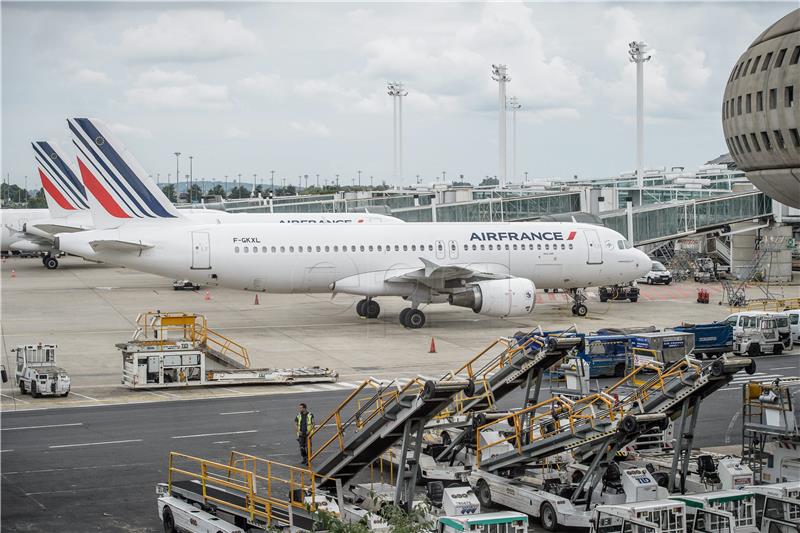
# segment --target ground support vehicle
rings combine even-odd
[[[668,285],[673,281],[673,275],[661,262],[653,260],[651,270],[637,281],[649,284],[657,284],[662,283]]]
[[[747,464],[737,457],[712,453],[700,450],[692,450],[689,457],[689,465],[686,476],[683,482],[683,491],[691,493],[713,490],[737,490],[749,486],[753,483],[753,473]],[[668,487],[668,478],[672,465],[674,453],[654,452],[645,450],[631,453],[621,464],[629,464],[642,466],[652,473],[659,483]]]
[[[685,324],[672,328],[674,331],[694,333],[694,347],[692,353],[697,356],[705,356],[716,357],[723,354],[732,352],[733,348],[733,328],[726,322],[719,323],[699,324]]]
[[[246,347],[210,329],[202,315],[177,313],[143,313],[137,319],[138,327],[130,341],[116,345],[122,352],[123,366],[122,385],[134,389],[179,388],[197,386],[218,386],[273,384],[288,384],[334,382],[338,379],[338,374],[330,369],[318,367],[306,367],[283,369],[262,368],[252,370]]]
[[[686,509],[684,503],[667,499],[626,504],[610,505],[599,505],[592,511],[590,533],[683,533],[687,532],[686,523]],[[715,530],[719,533],[723,531]]]
[[[739,331],[734,330],[733,354],[746,354],[751,357],[755,357],[764,353],[781,354],[784,348],[784,344],[780,337],[777,325],[777,321],[773,318],[766,316],[756,317]]]
[[[796,403],[797,392],[800,387],[800,378],[787,377],[769,382],[752,381],[743,385],[742,431],[742,448],[743,460],[753,470],[755,483],[780,483],[790,481],[800,481],[800,407]]]
[[[789,320],[790,332],[790,337],[793,344],[800,344],[800,309],[791,309],[782,313],[787,316]]]
[[[183,280],[177,280],[173,282],[173,289],[176,291],[183,290],[196,291],[200,289],[200,285],[189,280]]]
[[[639,297],[640,292],[639,288],[633,285],[616,285],[612,286],[601,286],[598,291],[600,301],[605,302],[611,300],[629,300],[633,303],[637,302]]]
[[[789,316],[782,312],[777,312],[757,311],[751,310],[732,314],[727,317],[725,321],[733,327],[734,337],[738,334],[747,334],[747,330],[760,329],[764,319],[772,319],[775,321],[774,326],[777,331],[777,335],[783,349],[789,349],[792,343],[791,336],[791,329]]]
[[[71,381],[67,371],[56,365],[56,355],[57,345],[40,343],[35,345],[22,345],[10,350],[16,354],[16,367],[15,376],[17,384],[22,394],[30,393],[35,399],[41,396],[66,396],[70,393]]]
[[[692,517],[698,509],[711,510],[728,513],[733,517],[733,533],[759,533],[756,517],[756,499],[753,493],[742,490],[724,490],[702,493],[672,496],[671,498],[685,503],[687,507],[687,513]]]

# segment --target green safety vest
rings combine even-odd
[[[306,418],[306,426],[307,432],[311,432],[313,428],[313,414],[309,412],[305,414]],[[302,419],[302,414],[298,413],[295,420],[296,424],[296,431],[299,435],[300,432]]]

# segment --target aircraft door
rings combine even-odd
[[[450,259],[458,259],[459,255],[458,243],[456,241],[452,240],[448,242],[449,255]]]
[[[436,250],[436,258],[439,259],[445,259],[446,257],[445,245],[444,241],[440,240],[437,240],[435,244]]]
[[[196,270],[201,269],[210,269],[210,237],[208,232],[192,232],[192,264],[191,268]]]
[[[601,242],[597,230],[591,229],[587,229],[583,232],[586,240],[588,256],[587,257],[587,264],[602,264],[603,262]]]

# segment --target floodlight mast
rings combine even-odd
[[[648,45],[643,41],[634,41],[629,43],[629,60],[636,64],[636,168],[637,188],[641,190],[644,185],[643,180],[644,154],[643,156],[644,144],[643,120],[644,112],[643,89],[643,64],[652,58],[648,53]]]
[[[517,177],[517,123],[516,118],[517,112],[521,107],[517,97],[513,96],[508,99],[507,107],[511,110],[512,116],[512,182],[516,181]]]
[[[499,90],[499,172],[501,179],[501,187],[505,187],[507,180],[507,162],[506,139],[506,84],[512,79],[508,76],[506,64],[492,64],[492,79],[498,82]]]
[[[402,100],[408,93],[402,82],[388,82],[387,85],[388,90],[387,94],[393,97],[393,101],[394,121],[393,125],[394,153],[394,167],[393,171],[395,182],[400,181],[402,182],[403,168],[402,139]]]

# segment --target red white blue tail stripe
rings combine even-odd
[[[79,169],[83,182],[102,207],[111,217],[119,219],[136,219],[179,218],[176,209],[146,174],[142,167],[101,122],[95,119],[81,118],[68,119],[68,124],[73,136],[73,143],[77,151]]]
[[[65,211],[72,211],[89,210],[89,205],[87,201],[85,188],[65,159],[60,149],[54,144],[44,141],[37,141],[32,144],[39,176],[48,199],[48,206],[52,208],[59,208]],[[56,204],[51,206],[51,201]]]

